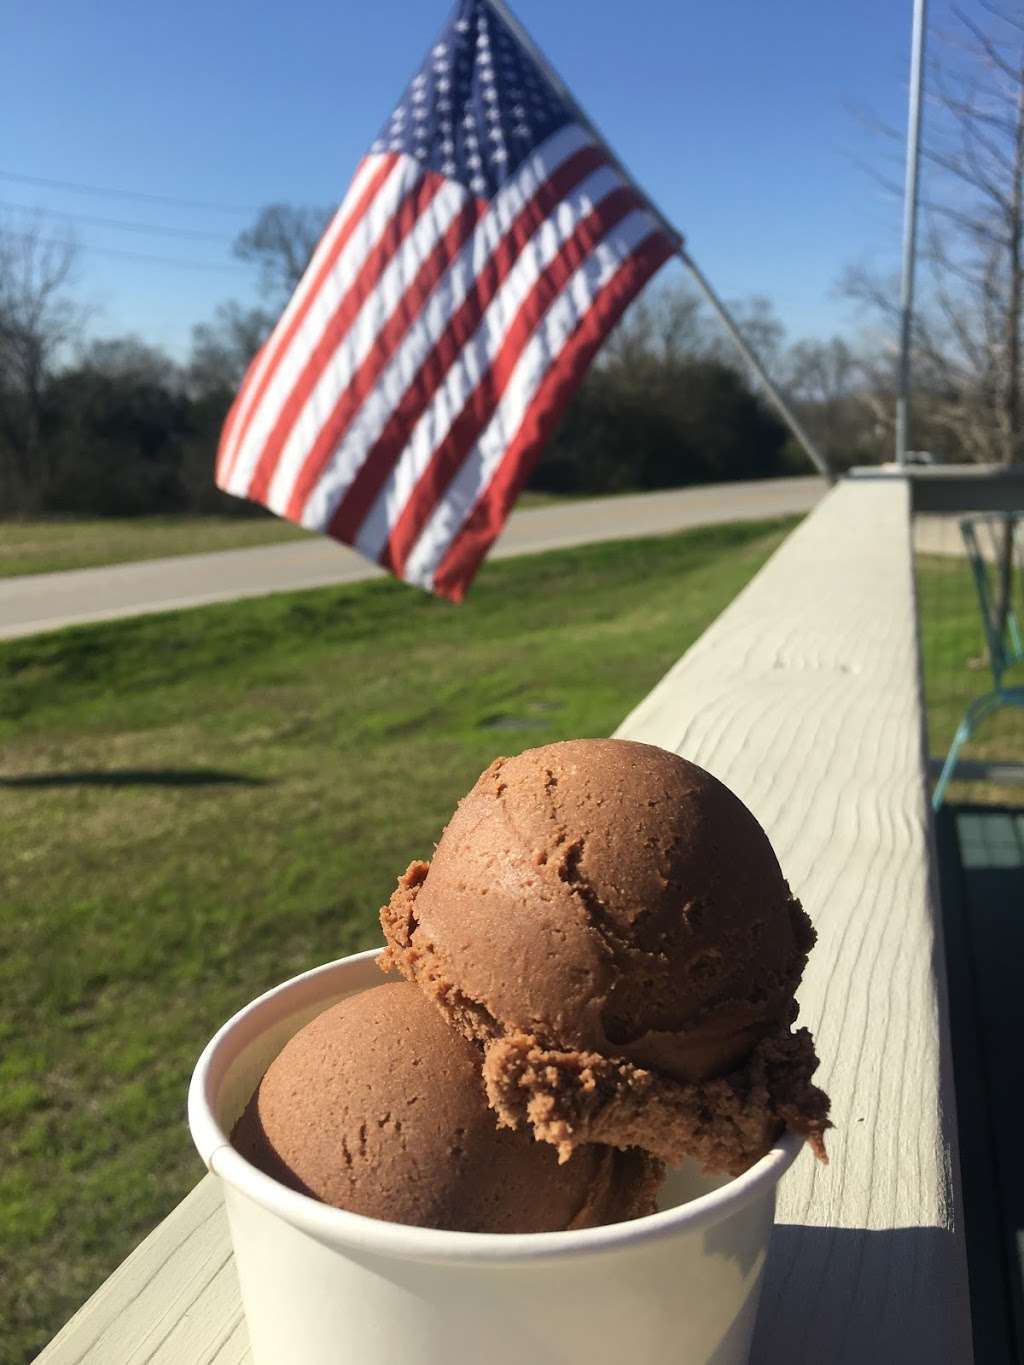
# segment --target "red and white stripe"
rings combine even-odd
[[[281,319],[251,366],[224,428],[217,465],[217,485],[354,546],[407,580],[459,601],[502,525],[542,447],[597,349],[623,309],[676,247],[640,196],[580,125],[568,125],[535,150],[489,202],[400,153],[367,156]]]

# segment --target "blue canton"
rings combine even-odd
[[[478,197],[490,198],[535,147],[575,117],[573,111],[486,0],[459,0],[444,29],[371,148],[372,153],[393,152],[415,156],[425,167],[461,182]]]

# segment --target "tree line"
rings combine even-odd
[[[87,342],[87,319],[75,292],[77,248],[38,219],[15,227],[0,220],[0,515],[80,514],[115,515],[183,511],[242,513],[253,509],[216,491],[211,474],[221,426],[244,371],[304,269],[329,213],[327,208],[269,205],[235,242],[235,254],[259,267],[263,303],[255,308],[229,302],[194,328],[189,355],[179,362],[137,337]],[[1024,310],[1024,14],[978,0],[975,11],[959,12],[960,33],[933,61],[929,76],[922,266],[914,333],[913,443],[941,459],[1009,462],[1024,459],[1022,345]],[[655,285],[631,308],[599,356],[534,470],[530,486],[558,492],[594,493],[773,475],[808,469],[805,457],[765,401],[714,319],[683,282]],[[735,306],[740,325],[816,443],[837,469],[892,457],[898,290],[893,279],[855,267],[842,277],[840,291],[861,308],[858,336],[788,343],[768,300],[752,299]],[[880,133],[900,139],[902,130],[880,127]]]
[[[38,221],[16,232],[0,227],[0,516],[77,515],[128,516],[162,512],[245,512],[245,505],[220,493],[213,484],[213,462],[221,426],[246,366],[272,324],[270,314],[231,303],[222,306],[212,320],[195,326],[189,358],[183,364],[138,337],[86,340],[87,317],[74,289],[78,254],[75,244]]]
[[[256,309],[229,302],[193,330],[189,355],[181,362],[136,336],[88,341],[74,290],[76,252],[65,236],[55,240],[42,222],[17,235],[0,229],[0,505],[7,516],[70,514],[126,516],[160,512],[246,513],[246,504],[219,493],[212,481],[219,432],[246,367],[271,328],[276,311],[300,277],[317,239],[323,214],[275,204],[237,242],[238,253],[259,264],[267,305]],[[654,288],[631,309],[601,353],[535,468],[530,486],[556,492],[593,493],[765,476],[806,468],[806,464],[695,296],[677,282]],[[854,373],[839,342],[782,347],[782,330],[765,300],[755,300],[739,308],[745,330],[778,371],[791,370],[790,391],[814,433],[837,460],[845,463],[879,456],[871,415],[849,402]]]

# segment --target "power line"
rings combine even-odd
[[[125,220],[91,216],[5,201],[0,201],[0,209],[11,209],[21,212],[42,214],[47,216],[65,219],[93,226],[109,227],[122,230],[223,243],[233,243],[234,238],[223,234],[211,233],[199,230],[133,222]]]
[[[246,271],[248,267],[227,262],[222,263],[194,261],[182,258],[166,257],[112,248],[97,247],[73,241],[52,240],[53,245],[119,258],[172,266],[219,272],[231,272]],[[12,232],[11,236],[27,241],[34,240],[33,234]]]
[[[136,200],[190,208],[253,215],[260,211],[258,207],[194,200],[172,196],[148,193],[27,175],[0,170],[0,179],[50,188],[62,189],[84,194]]]

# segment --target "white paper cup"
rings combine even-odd
[[[373,950],[322,966],[273,988],[232,1017],[209,1042],[197,1065],[189,1091],[189,1122],[194,1141],[207,1167],[222,1179],[254,1365],[625,1365],[742,1365],[747,1359],[774,1210],[776,1184],[801,1149],[801,1139],[788,1134],[757,1164],[737,1179],[708,1178],[687,1167],[670,1173],[657,1214],[627,1223],[568,1232],[513,1235],[465,1233],[409,1227],[341,1211],[284,1187],[252,1166],[229,1145],[228,1135],[267,1066],[296,1031],[335,1001],[383,982]]]

